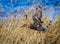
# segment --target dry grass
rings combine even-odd
[[[6,22],[6,21],[2,21],[1,25],[0,25],[0,44],[60,44],[60,21],[58,19],[57,22],[54,25],[50,25],[48,28],[49,30],[47,32],[43,32],[43,31],[32,30],[33,29],[27,28],[27,27],[21,27],[22,25],[26,23],[28,24],[30,24],[31,22],[29,19],[24,20],[20,21],[18,20],[18,23],[15,17],[14,19],[8,19],[7,21],[9,21],[9,23]],[[44,25],[46,24],[46,22],[43,24]],[[16,22],[17,22],[17,23]],[[47,24],[48,24],[48,23]],[[8,25],[7,25],[8,24]]]

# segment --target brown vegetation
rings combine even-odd
[[[31,10],[23,14],[27,15],[26,14],[28,15],[27,19],[25,18],[24,18],[21,20],[20,21],[17,14],[11,17],[6,20],[1,20],[0,23],[0,44],[60,44],[60,21],[59,20],[60,18],[58,18],[54,24],[50,24],[52,23],[46,19],[48,18],[45,16],[44,15],[42,19],[43,23],[42,25],[49,28],[48,29],[46,32],[42,31],[38,31],[33,29],[28,28],[28,26],[29,25],[33,23],[33,22],[31,15],[32,17],[31,13],[32,15],[32,11],[34,11],[34,9],[33,7],[32,10],[30,9]],[[29,24],[27,25],[25,24]],[[30,18],[30,17],[31,17],[31,18]]]
[[[2,21],[0,25],[0,44],[60,44],[60,23],[59,18],[52,26],[52,24],[48,26],[48,31],[46,32],[41,31],[33,30],[27,27],[20,27],[23,25],[27,23],[28,25],[32,23],[29,19],[25,19],[21,21],[17,20],[15,19],[17,18],[10,18],[8,20],[7,19],[8,23],[5,21]],[[46,26],[48,25],[47,21],[48,22],[44,17],[43,20],[44,22],[43,25]],[[45,19],[45,20],[44,21],[44,19]],[[18,21],[18,22],[17,23],[17,21]]]

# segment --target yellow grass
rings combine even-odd
[[[48,31],[46,32],[34,30],[31,29],[26,27],[20,27],[23,25],[27,23],[28,25],[32,23],[29,19],[25,19],[21,21],[18,21],[18,23],[15,22],[17,22],[16,18],[12,19],[8,19],[7,21],[9,21],[8,26],[6,21],[2,21],[1,25],[0,26],[0,44],[60,44],[60,21],[58,20],[56,21],[54,25],[50,25],[48,28]],[[47,24],[48,26],[48,23],[45,23],[48,21],[43,20],[46,21],[42,24],[45,25]],[[45,18],[44,17],[44,19],[45,19]]]

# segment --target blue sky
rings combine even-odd
[[[60,9],[59,6],[60,8],[60,0],[0,0],[0,7],[4,10],[2,11],[8,13],[10,11],[13,11],[14,13],[14,9],[17,9],[19,7],[23,7],[24,9],[25,6],[29,8],[31,6],[37,4],[35,5],[40,5],[44,7],[47,6],[50,8],[52,7],[56,10],[52,12],[54,13],[50,13],[52,14],[52,17],[53,19],[56,14],[55,12],[57,12],[58,13]],[[1,13],[0,14],[1,15],[3,16]],[[53,10],[48,10],[51,11]],[[56,7],[58,8],[55,8]],[[13,10],[12,10],[12,9],[13,9]]]
[[[39,4],[43,6],[47,6],[47,4],[50,8],[51,7],[56,5],[56,3],[60,3],[60,0],[0,0],[0,2],[2,6],[5,10],[7,9],[19,7],[24,6],[28,6],[28,7],[35,4]]]

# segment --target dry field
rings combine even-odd
[[[57,21],[52,25],[53,24],[49,25],[48,29],[49,30],[45,32],[41,31],[34,30],[27,27],[21,27],[22,25],[26,23],[29,24],[31,23],[31,21],[27,19],[25,19],[21,21],[20,21],[15,18],[13,18],[15,19],[11,18],[6,21],[2,20],[2,23],[0,25],[0,44],[60,44],[60,22],[58,18]],[[47,26],[48,24],[46,21],[47,20],[44,20],[45,22],[42,24],[45,25]],[[8,20],[8,24],[7,22]],[[17,21],[18,21],[18,22],[17,23]]]

